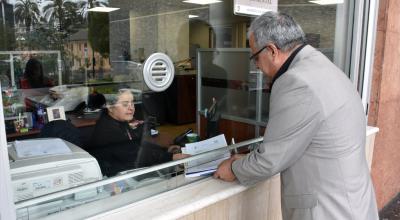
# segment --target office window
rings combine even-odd
[[[22,0],[2,2],[3,9],[0,42],[0,74],[3,102],[4,122],[7,142],[15,144],[16,139],[28,144],[49,144],[38,142],[37,138],[60,138],[57,152],[68,153],[71,162],[77,154],[83,154],[88,165],[83,168],[78,165],[55,170],[41,166],[43,176],[51,176],[51,185],[48,179],[37,183],[30,193],[15,192],[14,201],[18,204],[55,191],[61,192],[74,186],[106,180],[117,175],[123,175],[128,170],[163,164],[172,160],[172,152],[180,151],[171,145],[184,145],[191,140],[186,138],[185,133],[197,133],[200,141],[223,133],[229,145],[232,139],[238,142],[255,138],[263,134],[268,118],[270,80],[261,74],[248,59],[250,53],[245,33],[253,17],[233,14],[233,1],[224,1],[215,4],[198,5],[175,0],[144,0],[122,1],[104,0],[94,1],[92,6],[86,1],[46,1],[32,0],[29,9],[21,7]],[[280,0],[278,9],[293,16],[302,26],[309,44],[321,51],[350,77],[350,50],[352,31],[354,3],[320,5],[300,0]],[[28,205],[20,205],[16,216],[42,217],[57,209],[61,210],[80,205],[84,201],[100,200],[125,191],[121,187],[132,191],[140,180],[146,179],[150,181],[182,175],[183,169],[167,170],[150,172],[145,176],[136,176],[134,185],[119,185],[118,181],[103,185],[103,191],[96,185],[91,190],[72,194],[64,200],[40,201],[32,207],[50,207],[40,214],[27,210]],[[175,74],[170,87],[163,91],[154,91],[147,86],[143,77],[143,70],[146,60],[154,53],[165,53],[172,61]],[[88,11],[93,6],[111,7],[117,9],[109,12]],[[14,176],[11,185],[23,187],[16,179],[30,176]],[[18,161],[10,160],[11,170],[17,171]],[[145,196],[150,196],[172,188],[164,188]],[[177,186],[193,182],[184,178]],[[32,159],[32,164],[45,161]],[[58,13],[57,8],[62,8],[63,13]],[[134,112],[134,117],[124,117]],[[59,120],[65,114],[66,121]],[[68,141],[66,146],[62,140]],[[65,176],[57,176],[60,172]]]

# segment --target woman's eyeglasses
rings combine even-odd
[[[134,107],[134,102],[132,101],[120,101],[122,102],[118,102],[115,104],[119,104],[125,108],[132,107]]]

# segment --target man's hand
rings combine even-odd
[[[234,161],[242,157],[244,155],[240,155],[236,154],[234,155],[228,159],[223,161],[218,167],[217,171],[214,173],[213,177],[219,179],[230,182],[237,180],[231,168]]]

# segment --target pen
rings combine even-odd
[[[233,154],[237,154],[238,152],[236,146],[233,150]],[[235,144],[235,141],[233,137],[231,140],[231,144]]]
[[[208,113],[212,114],[215,108],[217,102],[214,96],[212,99],[212,104],[209,109],[208,112]]]

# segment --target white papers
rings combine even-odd
[[[225,159],[230,157],[229,151],[218,153],[214,155],[206,158],[199,159],[194,161],[191,161],[185,164],[186,168],[185,176],[189,177],[193,177],[198,176],[211,174],[216,170],[218,165]],[[185,148],[182,148],[182,153],[193,155],[202,153],[221,148],[227,146],[227,143],[224,134],[220,135],[203,141],[192,143],[185,144]]]
[[[192,177],[205,176],[210,175],[215,172],[219,164],[224,160],[228,158],[229,158],[230,154],[228,153],[229,154],[220,155],[222,158],[208,162],[204,162],[206,163],[192,167],[187,166],[185,174],[186,177]],[[211,160],[208,158],[207,158],[206,157],[207,161]]]
[[[17,156],[21,158],[25,157],[38,156],[46,155],[59,154],[64,154],[71,153],[71,151],[64,141],[58,138],[50,138],[48,139],[37,139],[33,140],[15,141],[15,147],[17,154]]]

